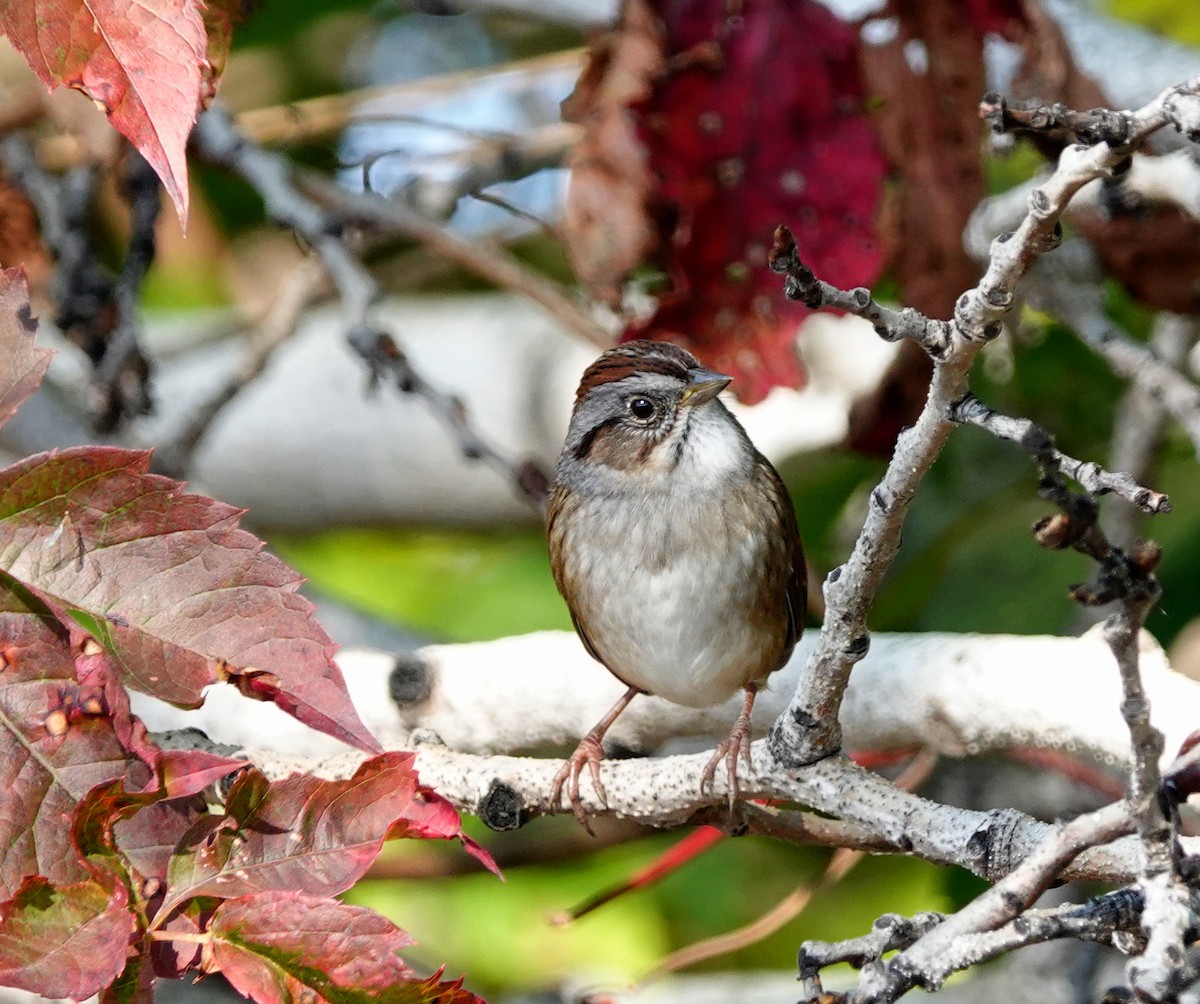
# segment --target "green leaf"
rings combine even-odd
[[[25,880],[12,900],[0,906],[0,985],[27,990],[49,998],[85,999],[113,982],[122,973],[126,958],[125,948],[134,930],[134,918],[127,908],[126,888],[116,881],[109,890],[93,880],[57,887],[38,875]]]

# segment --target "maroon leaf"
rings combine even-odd
[[[462,989],[461,981],[439,982],[440,973],[422,981],[396,954],[413,941],[390,921],[372,911],[297,893],[273,892],[226,901],[215,911],[208,932],[212,939],[205,952],[205,970],[222,973],[238,992],[263,1004],[290,1004],[295,1000],[406,1004],[483,1004],[478,997]]]
[[[184,494],[179,482],[148,473],[149,454],[112,448],[87,447],[33,456],[0,472],[0,568],[31,590],[69,612],[110,653],[127,685],[184,707],[200,705],[204,687],[224,678],[251,696],[272,700],[303,722],[366,750],[378,748],[353,709],[340,672],[332,660],[333,643],[312,618],[312,605],[296,592],[301,579],[282,563],[262,550],[262,542],[236,526],[241,511],[204,497]]]
[[[651,319],[627,328],[623,338],[659,338],[685,344],[709,366],[735,376],[734,391],[747,402],[760,401],[774,385],[800,386],[805,377],[795,350],[795,327],[807,308],[783,299],[766,259],[776,225],[785,220],[794,228],[805,257],[823,277],[844,286],[871,283],[881,272],[883,253],[874,222],[885,166],[864,113],[855,31],[813,0],[686,0],[680,3],[627,1],[619,30],[598,44],[569,111],[586,126],[584,153],[573,162],[579,172],[570,189],[566,220],[599,221],[597,227],[569,225],[573,264],[596,294],[611,298],[633,262],[646,251],[656,252],[672,283]]]
[[[199,105],[202,68],[206,67],[206,37],[198,0],[157,0],[153,3],[130,3],[125,0],[22,0],[0,4],[0,28],[48,87],[65,86],[80,90],[104,106],[113,125],[135,145],[160,176],[185,225],[189,206],[185,145]]]
[[[0,985],[17,987],[51,998],[85,999],[113,982],[122,973],[126,958],[125,948],[134,930],[134,918],[127,909],[127,895],[121,882],[112,882],[110,890],[93,880],[57,887],[41,877],[32,877],[23,883],[12,900],[0,906]]]
[[[215,907],[212,903],[193,902],[184,910],[178,911],[164,923],[156,925],[156,930],[162,932],[159,938],[172,933],[182,936],[177,940],[166,939],[153,941],[151,948],[151,962],[156,975],[174,979],[198,968],[201,956],[201,946],[197,938],[206,927]]]
[[[575,276],[597,298],[617,308],[620,304],[622,283],[658,244],[656,214],[659,207],[647,159],[630,118],[628,106],[649,96],[652,78],[662,71],[661,24],[646,0],[624,0],[619,23],[591,47],[588,62],[572,94],[562,105],[563,118],[583,126],[582,136],[568,153],[566,161],[570,176],[563,221],[568,254]]]
[[[118,818],[114,820],[112,830],[115,845],[131,874],[143,882],[142,894],[148,900],[164,892],[169,861],[189,831],[205,810],[203,799],[173,799],[166,801],[156,802],[141,809],[130,818]]]
[[[386,753],[364,762],[350,780],[326,781],[310,776],[296,776],[268,785],[260,773],[249,769],[232,784],[227,801],[229,824],[212,828],[172,860],[169,869],[169,892],[161,910],[166,914],[186,900],[198,896],[238,897],[266,891],[302,890],[312,895],[331,896],[346,890],[364,874],[377,857],[386,838],[409,826],[414,834],[442,837],[460,836],[462,826],[452,808],[453,822],[445,815],[440,797],[425,794],[418,786],[411,753]]]
[[[53,354],[51,350],[38,347],[35,342],[36,324],[33,318],[23,269],[18,268],[0,269],[0,426],[4,425],[24,400],[34,392],[40,383]]]
[[[668,73],[633,111],[662,195],[676,208],[677,220],[664,248],[674,287],[649,322],[626,331],[625,338],[656,337],[683,343],[711,367],[735,376],[734,390],[746,403],[760,401],[774,385],[799,386],[805,377],[795,350],[796,325],[806,308],[784,300],[765,258],[776,224],[789,220],[807,262],[825,279],[842,286],[869,285],[880,274],[884,252],[873,227],[885,165],[863,112],[855,30],[812,0],[746,0],[735,13],[724,0],[694,0],[663,6]]]

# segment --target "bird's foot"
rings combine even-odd
[[[566,786],[569,804],[576,818],[590,835],[595,835],[588,821],[580,796],[580,780],[584,766],[588,768],[594,789],[601,803],[607,806],[607,795],[600,778],[600,764],[604,756],[600,739],[590,734],[581,741],[576,749],[564,762],[553,781],[550,793],[550,804],[556,807],[560,805],[564,786]]]
[[[740,792],[738,781],[738,763],[739,757],[744,761],[747,769],[751,769],[751,711],[753,704],[753,691],[747,687],[747,699],[744,707],[734,724],[727,739],[718,744],[702,775],[700,788],[702,793],[712,789],[716,773],[722,761],[726,764],[728,783],[728,799],[731,816],[734,811]]]

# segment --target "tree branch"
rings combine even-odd
[[[339,293],[350,343],[368,364],[372,385],[386,372],[402,392],[418,395],[456,436],[462,454],[470,460],[483,460],[502,474],[514,488],[539,509],[544,505],[547,478],[534,460],[516,461],[501,454],[472,424],[460,399],[435,387],[416,371],[389,333],[382,330],[371,320],[371,309],[379,294],[378,284],[347,244],[345,216],[328,211],[299,189],[287,159],[255,145],[238,133],[229,114],[216,104],[199,117],[191,137],[192,148],[204,158],[241,176],[262,196],[269,216],[277,223],[291,228],[315,250]],[[217,400],[203,411],[209,423],[222,405]],[[232,398],[225,387],[217,395],[226,402]],[[193,448],[199,438],[189,432]]]
[[[900,435],[885,477],[873,492],[865,525],[847,562],[828,576],[825,588],[827,614],[816,651],[807,666],[788,711],[778,719],[771,736],[772,753],[783,762],[800,765],[828,755],[840,745],[838,711],[852,668],[870,648],[865,616],[898,549],[901,527],[920,482],[938,455],[951,430],[950,406],[967,392],[967,375],[982,345],[999,334],[1001,322],[1013,304],[1015,286],[1035,260],[1062,241],[1061,216],[1072,196],[1088,182],[1111,174],[1150,134],[1170,123],[1183,128],[1200,112],[1200,77],[1167,90],[1139,111],[1128,113],[1127,145],[1118,150],[1106,145],[1065,148],[1054,173],[1030,193],[1027,214],[1014,232],[1002,234],[992,242],[987,270],[978,285],[958,298],[953,321],[944,330],[934,322],[921,323],[910,314],[888,317],[867,297],[845,292],[838,303],[884,327],[892,338],[916,337],[934,357],[935,369],[926,403],[915,424]],[[812,288],[812,274],[800,260],[789,231],[778,231],[772,266],[789,276],[788,295]],[[822,287],[821,297],[832,295]]]

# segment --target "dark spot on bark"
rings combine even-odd
[[[482,822],[492,830],[505,831],[519,829],[527,820],[527,816],[521,796],[513,787],[495,778],[477,807],[477,814]]]
[[[418,704],[428,699],[431,693],[431,685],[428,669],[423,659],[415,656],[398,656],[389,678],[389,692],[392,699],[399,706]]]

